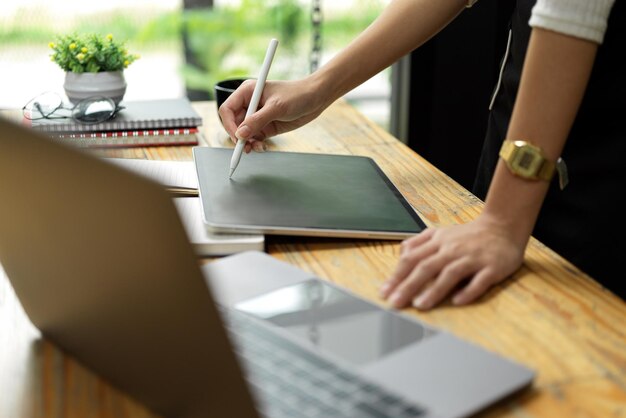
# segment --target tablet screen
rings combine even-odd
[[[194,147],[194,153],[205,222],[214,228],[228,230],[252,230],[265,233],[341,236],[359,236],[399,238],[419,232],[426,227],[413,209],[371,158],[356,156],[283,152],[252,153],[243,155],[238,167],[232,178],[228,178],[231,149],[202,147]]]

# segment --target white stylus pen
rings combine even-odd
[[[258,78],[244,119],[256,112],[260,99],[274,55],[278,45],[278,39],[272,39],[268,46],[263,64]],[[229,178],[231,178],[240,160],[244,147],[246,141],[238,138],[230,163],[230,169]]]

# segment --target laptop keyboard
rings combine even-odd
[[[377,386],[323,358],[312,353],[258,325],[244,314],[233,310],[221,311],[235,346],[235,350],[240,359],[247,379],[257,403],[261,416],[269,418],[300,418],[356,418],[408,418],[425,416],[425,410],[396,396]]]

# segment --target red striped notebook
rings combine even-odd
[[[69,133],[65,134],[47,133],[50,138],[54,141],[73,145],[81,147],[98,148],[123,147],[157,146],[190,145],[198,145],[198,128],[182,128],[180,129],[171,129],[120,131],[92,132],[86,133]]]

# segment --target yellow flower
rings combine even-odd
[[[51,42],[48,44],[50,48],[55,48],[55,46],[56,46],[54,42]]]
[[[106,39],[109,39],[107,40],[112,41],[113,37],[114,36],[110,33],[106,35]]]
[[[69,45],[69,49],[72,50],[76,49],[77,45],[75,43],[72,43]]]
[[[129,67],[127,66],[131,63],[127,60],[125,60],[124,63],[124,67]]]
[[[82,53],[87,53],[88,51],[88,49],[86,47],[82,47],[81,50]]]
[[[76,55],[76,58],[80,61],[82,61],[85,57],[86,56],[82,53],[80,53]]]

